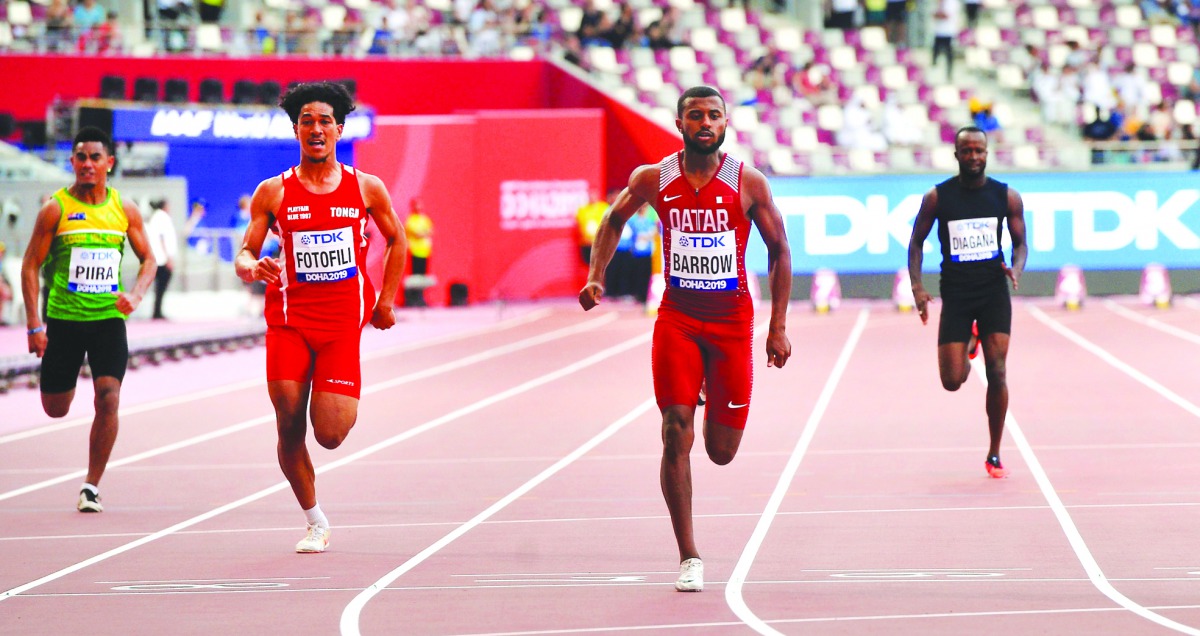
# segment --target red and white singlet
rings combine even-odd
[[[336,190],[327,194],[312,194],[300,183],[295,167],[283,173],[283,199],[277,212],[275,228],[281,238],[282,269],[279,284],[268,286],[265,299],[265,316],[268,324],[319,330],[361,329],[369,318],[375,302],[375,290],[365,271],[367,243],[364,233],[368,217],[356,170],[343,164],[342,180]]]
[[[682,152],[665,157],[660,164],[659,195],[654,204],[664,228],[664,275],[667,283],[662,305],[704,320],[753,319],[753,304],[748,289],[745,270],[745,253],[751,222],[742,209],[740,191],[742,162],[725,153],[715,177],[697,191],[689,184],[682,171]]]

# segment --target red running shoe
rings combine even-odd
[[[985,466],[989,477],[997,479],[1006,478],[1008,477],[1008,472],[1002,465],[997,455],[986,459]]]
[[[972,336],[971,341],[968,342],[969,355],[969,359],[974,359],[977,357],[979,350],[979,337],[977,323],[972,322]]]

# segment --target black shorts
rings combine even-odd
[[[41,362],[40,377],[40,388],[42,393],[63,393],[74,389],[86,353],[93,377],[113,377],[122,382],[126,371],[129,354],[125,319],[113,318],[95,321],[77,321],[48,318],[46,322],[47,347]]]
[[[1011,334],[1012,304],[1006,278],[1001,284],[990,285],[980,292],[961,295],[956,294],[948,295],[943,292],[938,338],[938,345],[959,342],[966,343],[970,340],[972,322],[977,323],[980,336],[992,333]]]

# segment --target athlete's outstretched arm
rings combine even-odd
[[[382,182],[378,177],[360,172],[364,202],[386,244],[383,261],[383,278],[370,323],[379,329],[387,329],[393,326],[396,321],[393,309],[405,265],[407,252],[407,240],[392,205],[389,193]]]
[[[579,295],[580,304],[585,310],[589,310],[599,304],[604,292],[605,271],[614,254],[626,222],[639,210],[653,200],[656,196],[658,184],[658,165],[642,165],[631,174],[628,186],[621,191],[614,202],[605,213],[597,231],[593,244],[587,282]]]
[[[244,237],[242,246],[235,258],[235,270],[240,279],[248,283],[257,280],[273,283],[278,282],[281,267],[277,259],[269,257],[259,258],[264,240],[270,227],[274,215],[282,201],[283,190],[281,176],[276,176],[260,183],[256,189],[250,203],[250,219]]]
[[[775,204],[767,180],[758,170],[747,167],[743,175],[743,184],[750,199],[750,205],[747,209],[767,248],[768,254],[768,279],[771,292],[771,314],[766,345],[768,366],[782,367],[791,356],[791,345],[786,333],[786,315],[791,293],[792,276],[791,253],[782,216]]]
[[[42,326],[40,310],[40,283],[39,272],[49,252],[62,212],[57,199],[51,198],[43,207],[39,213],[35,223],[30,241],[23,256],[21,275],[22,291],[27,324],[27,329],[32,330]],[[37,354],[40,359],[44,353],[47,343],[45,329],[28,336],[28,352]]]
[[[1012,242],[1012,267],[1006,267],[1006,272],[1012,281],[1014,291],[1018,289],[1018,284],[1025,268],[1027,256],[1026,227],[1024,216],[1023,201],[1019,193],[1010,187],[1008,191],[1008,211],[1007,222]]]
[[[928,303],[932,300],[932,296],[924,288],[922,280],[923,252],[925,241],[929,234],[936,218],[937,198],[937,188],[932,188],[924,197],[913,226],[913,230],[908,248],[908,268],[914,298],[922,323],[927,325],[928,315]]]
[[[139,209],[133,201],[123,201],[124,210],[128,221],[127,236],[131,247],[141,263],[135,282],[130,292],[117,292],[116,308],[127,316],[137,308],[156,276],[157,264],[147,236],[143,219]]]

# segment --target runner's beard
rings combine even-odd
[[[684,145],[689,152],[704,155],[713,154],[718,151],[725,138],[725,131],[723,131],[720,136],[716,138],[716,143],[710,146],[702,145],[685,134],[683,137]]]

